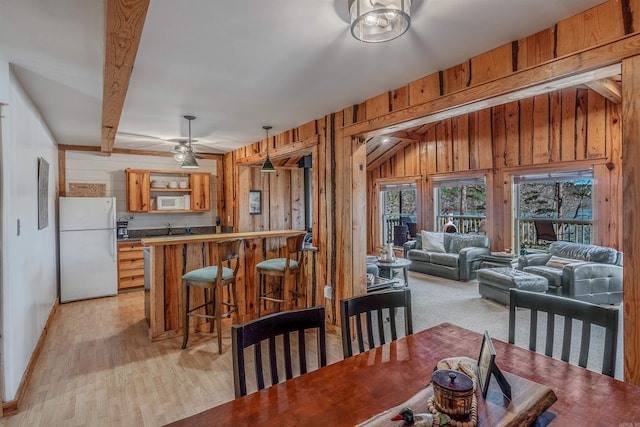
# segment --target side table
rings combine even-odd
[[[393,279],[393,270],[399,269],[403,270],[404,281],[404,285],[407,286],[409,285],[408,278],[408,267],[411,263],[411,261],[403,258],[398,258],[392,262],[380,261],[379,259],[376,263],[380,271],[380,276],[385,277],[389,279]]]

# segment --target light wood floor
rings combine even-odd
[[[130,292],[114,297],[62,304],[55,316],[18,414],[0,420],[1,426],[159,426],[192,415],[230,400],[234,398],[229,325],[223,329],[223,355],[218,355],[215,337],[205,333],[190,335],[188,349],[181,350],[182,337],[152,343],[148,340],[142,292]],[[328,364],[342,359],[341,339],[335,331],[327,331]]]

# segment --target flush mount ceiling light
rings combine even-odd
[[[266,154],[266,158],[262,166],[261,171],[261,172],[265,172],[269,173],[276,172],[276,170],[270,159],[268,151],[269,147],[269,130],[273,128],[270,126],[263,126],[263,130],[264,128],[266,132],[267,145]]]
[[[189,115],[185,115],[184,118],[188,120],[188,139],[186,143],[186,150],[180,154],[184,156],[182,161],[181,168],[188,169],[193,169],[200,168],[196,160],[194,152],[193,152],[191,136],[191,121],[195,119],[195,116]],[[178,147],[182,147],[180,143]]]
[[[411,4],[412,0],[349,0],[349,9],[351,20],[351,33],[357,39],[364,42],[375,43],[390,41],[404,34],[409,28],[411,20],[410,13]]]

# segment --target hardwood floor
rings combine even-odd
[[[143,291],[125,293],[112,297],[62,304],[55,316],[18,414],[0,419],[1,426],[159,426],[200,412],[234,398],[229,323],[223,329],[223,355],[218,355],[215,337],[205,333],[190,334],[188,349],[180,350],[181,337],[153,343],[149,342],[144,314]],[[341,337],[335,331],[327,331],[328,364],[342,359]]]

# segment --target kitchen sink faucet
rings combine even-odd
[[[169,223],[167,223],[167,234],[170,235],[172,234],[171,224]]]

